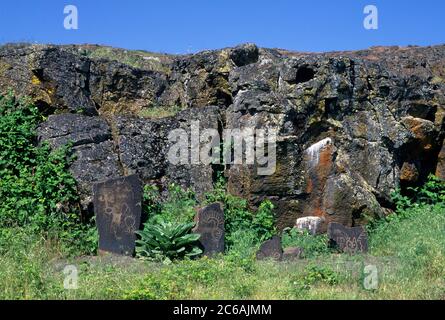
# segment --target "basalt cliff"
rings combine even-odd
[[[48,141],[54,148],[71,141],[76,159],[70,168],[77,181],[83,210],[92,211],[92,183],[137,172],[143,182],[164,186],[173,182],[193,189],[200,198],[211,189],[219,171],[227,177],[229,191],[248,200],[253,209],[263,200],[268,198],[275,204],[278,226],[282,228],[294,225],[297,218],[308,216],[324,217],[325,227],[331,221],[350,226],[363,224],[371,217],[387,215],[394,207],[390,195],[398,187],[404,188],[421,184],[431,172],[445,179],[445,46],[421,47],[379,47],[354,52],[300,53],[283,50],[259,48],[253,44],[187,55],[168,55],[116,49],[90,45],[64,46],[16,44],[0,46],[0,92],[14,91],[16,95],[30,97],[47,118],[38,128],[39,142]],[[258,175],[255,165],[173,165],[166,159],[170,144],[167,138],[172,129],[183,128],[188,131],[190,122],[198,119],[202,129],[259,128],[278,128],[276,155],[277,162],[274,174],[265,176]]]

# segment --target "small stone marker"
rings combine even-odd
[[[298,247],[287,247],[289,248],[285,248],[283,254],[283,260],[291,260],[304,258],[303,257],[304,252],[302,248]]]
[[[341,251],[352,254],[359,253],[363,253],[368,251],[368,239],[366,230],[362,226],[352,228],[346,227],[341,224],[337,223],[330,223],[328,226],[328,237],[332,243],[336,245]]]
[[[137,175],[134,175],[126,177],[108,180],[108,181],[97,183],[93,186],[93,200],[97,226],[99,234],[99,253],[107,252],[122,255],[133,255],[135,249],[136,231],[139,230],[141,219],[141,213],[142,191],[141,183]]]
[[[210,256],[217,253],[223,253],[225,248],[224,235],[225,237],[224,220],[224,211],[221,203],[213,203],[198,210],[196,217],[195,215],[196,226],[193,231],[201,235],[200,242],[203,247],[204,255]]]
[[[315,216],[307,216],[309,217],[304,217],[297,219],[296,224],[296,228],[303,231],[303,230],[307,230],[310,234],[315,235],[320,232],[320,229],[322,224],[324,220],[323,218]]]
[[[274,236],[273,238],[265,242],[261,245],[259,250],[256,255],[256,256],[258,260],[262,260],[270,258],[279,261],[281,261],[283,257],[283,251],[281,243],[281,238],[278,236]]]

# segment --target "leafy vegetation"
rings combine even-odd
[[[311,289],[314,285],[319,284],[326,284],[330,286],[333,286],[339,283],[338,277],[339,278],[338,274],[328,267],[324,266],[312,265],[308,265],[303,272],[296,275],[291,281],[292,284],[291,289],[292,294],[297,297],[305,294],[305,292]]]
[[[221,202],[224,207],[226,240],[226,246],[230,248],[235,242],[239,242],[238,237],[240,233],[255,234],[257,241],[262,242],[269,239],[278,232],[275,227],[275,218],[273,213],[274,205],[268,200],[263,201],[260,205],[256,213],[252,212],[248,207],[247,201],[243,199],[230,194],[226,189],[226,182],[221,174],[215,185],[214,190],[206,195],[207,203],[217,202]]]
[[[155,224],[152,220],[145,224],[143,230],[138,232],[140,239],[136,241],[137,245],[137,256],[140,258],[149,258],[157,260],[170,262],[172,260],[187,257],[193,257],[202,253],[202,250],[198,247],[196,242],[200,239],[200,234],[192,234],[190,233],[195,223],[180,223],[166,222],[161,219]]]
[[[52,151],[48,145],[37,146],[36,141],[36,127],[42,118],[37,108],[25,100],[16,100],[12,95],[0,96],[0,199],[0,228],[4,229],[13,228],[26,228],[34,233],[43,234],[48,237],[63,239],[67,251],[92,253],[95,249],[96,243],[95,233],[92,224],[88,225],[83,224],[79,212],[76,182],[67,169],[71,160],[68,146]]]
[[[194,194],[191,190],[185,190],[179,186],[174,184],[170,184],[166,193],[163,194],[156,186],[150,185],[146,185],[144,188],[144,200],[143,207],[144,213],[150,221],[151,220],[160,218],[164,221],[170,222],[185,223],[193,221],[195,214],[195,208],[198,204]]]
[[[313,257],[328,254],[330,251],[328,247],[328,240],[327,235],[313,235],[306,231],[302,231],[295,228],[288,228],[283,230],[282,237],[282,242],[283,248],[292,247],[298,247],[302,248],[304,253],[305,257]]]
[[[159,189],[155,186],[148,185],[144,187],[144,201],[143,205],[144,213],[147,217],[147,221],[144,225],[143,230],[138,232],[139,238],[136,242],[136,253],[139,258],[168,262],[186,257],[193,257],[203,253],[197,243],[200,237],[198,234],[192,234],[192,229],[195,224],[193,221],[195,213],[195,207],[197,203],[193,192],[184,189],[172,183],[168,188],[166,195],[162,195]]]
[[[434,175],[430,174],[427,181],[423,186],[419,187],[409,187],[407,190],[410,195],[403,194],[400,189],[398,189],[392,193],[392,199],[395,203],[397,207],[397,213],[402,214],[405,210],[414,206],[418,206],[428,204],[445,203],[445,182]]]

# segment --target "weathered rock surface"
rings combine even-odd
[[[302,259],[304,254],[304,252],[303,248],[297,247],[288,247],[283,250],[283,260],[291,260]]]
[[[138,175],[133,175],[125,177],[113,179],[97,183],[93,185],[94,202],[94,208],[99,236],[99,253],[111,253],[130,256],[134,254],[136,237],[136,231],[140,229],[142,208],[142,187]]]
[[[398,186],[406,187],[419,184],[432,172],[444,178],[445,98],[445,46],[421,47],[378,47],[355,52],[339,52],[320,54],[301,53],[261,48],[248,44],[242,46],[181,56],[174,56],[113,50],[100,55],[102,47],[84,46],[9,45],[0,47],[0,93],[12,89],[19,95],[27,95],[50,117],[39,128],[40,140],[58,146],[72,139],[77,158],[71,169],[79,183],[84,207],[91,203],[91,183],[136,172],[144,182],[164,184],[173,181],[194,188],[200,196],[211,188],[216,170],[224,170],[229,182],[229,191],[247,199],[254,209],[264,198],[275,202],[279,228],[293,227],[299,217],[316,216],[325,219],[320,231],[325,232],[330,221],[352,226],[366,223],[366,216],[383,216],[393,208],[389,194]],[[200,120],[201,128],[216,128],[219,132],[227,128],[278,128],[276,173],[268,176],[259,176],[254,165],[190,165],[174,166],[167,161],[168,133],[177,128],[187,129],[193,120]],[[185,110],[160,120],[138,117],[141,111],[176,105]],[[131,65],[127,61],[139,61]],[[133,59],[124,59],[131,54]]]
[[[196,224],[193,232],[201,235],[199,241],[204,249],[203,251],[204,255],[211,256],[218,253],[223,253],[225,249],[225,244],[224,239],[225,231],[224,226],[225,224],[223,207],[221,203],[214,203],[199,209],[195,218]]]
[[[277,261],[281,261],[283,258],[283,250],[281,242],[281,238],[278,236],[274,236],[273,238],[264,242],[260,247],[256,255],[257,260],[273,259]]]
[[[435,174],[436,174],[436,176],[444,180],[445,180],[445,140],[444,140],[440,153],[439,153],[437,166]]]
[[[366,253],[368,250],[368,238],[366,230],[363,226],[353,227],[346,227],[341,224],[333,222],[328,225],[327,234],[331,244],[341,251],[351,254],[362,253]]]
[[[295,226],[298,230],[302,231],[306,231],[313,235],[319,234],[320,228],[323,222],[323,218],[319,217],[303,217],[298,219],[297,220]]]

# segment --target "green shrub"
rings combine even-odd
[[[295,228],[286,228],[282,234],[282,242],[283,248],[292,247],[298,247],[303,248],[304,253],[305,257],[313,257],[322,255],[330,252],[328,245],[328,239],[327,235],[313,235],[306,231],[302,231]]]
[[[193,221],[196,213],[195,210],[197,203],[194,193],[190,190],[185,190],[175,184],[170,184],[166,193],[166,196],[162,196],[160,191],[156,186],[148,185],[144,186],[144,200],[143,209],[149,220],[155,217],[162,217],[163,221],[182,223],[187,223]]]
[[[253,216],[252,227],[256,232],[259,237],[261,242],[272,238],[277,232],[275,225],[275,217],[273,213],[274,206],[270,200],[264,200],[260,205],[255,215]]]
[[[195,223],[181,223],[167,222],[159,218],[155,223],[153,219],[144,224],[144,229],[136,233],[141,237],[136,242],[137,246],[136,251],[138,258],[145,258],[167,262],[175,259],[196,256],[202,253],[202,251],[197,245],[200,235],[190,233]]]
[[[206,203],[220,202],[224,205],[225,228],[225,238],[226,246],[230,247],[237,241],[235,234],[246,232],[250,233],[252,230],[255,234],[259,242],[270,239],[274,235],[277,233],[275,226],[275,218],[273,213],[274,205],[268,200],[266,200],[260,204],[256,214],[249,210],[247,201],[241,198],[234,196],[227,192],[225,179],[220,175],[214,187],[214,190],[206,195]]]
[[[231,244],[228,248],[225,258],[228,262],[234,263],[242,268],[247,272],[254,272],[255,270],[256,253],[258,250],[261,243],[255,231],[251,229],[239,229],[232,234],[233,240]]]
[[[331,286],[335,285],[339,283],[339,275],[327,266],[308,265],[302,273],[295,276],[291,279],[291,291],[297,296],[303,295],[305,291],[310,290],[314,286],[318,284],[323,284]]]
[[[139,258],[163,261],[169,261],[180,258],[196,256],[202,253],[202,250],[196,245],[200,235],[190,233],[194,225],[195,207],[197,203],[193,192],[189,190],[185,190],[174,184],[170,184],[167,191],[164,196],[156,186],[148,185],[144,186],[144,193],[143,210],[147,217],[147,221],[144,225],[144,229],[137,234],[141,237],[136,241],[137,245],[136,251]]]
[[[396,205],[398,213],[403,213],[403,211],[414,206],[422,205],[427,204],[433,205],[437,203],[445,203],[445,181],[439,178],[434,175],[430,174],[427,181],[423,186],[419,187],[411,187],[407,189],[409,195],[403,194],[402,193],[401,189],[397,189],[396,191],[391,194],[392,199]]]
[[[428,204],[445,203],[445,180],[442,180],[434,175],[430,174],[427,181],[423,186],[419,188],[415,188],[416,194],[418,191],[417,198],[417,203]]]
[[[7,228],[26,227],[33,232],[40,233],[63,240],[68,244],[75,244],[81,246],[80,250],[86,249],[90,251],[95,250],[95,244],[91,243],[94,227],[92,223],[87,226],[82,225],[78,203],[76,182],[68,170],[69,165],[72,160],[69,151],[70,147],[66,146],[56,150],[51,150],[49,146],[45,144],[37,147],[36,126],[43,119],[36,107],[24,100],[17,100],[11,95],[0,96],[0,177],[0,228]]]

